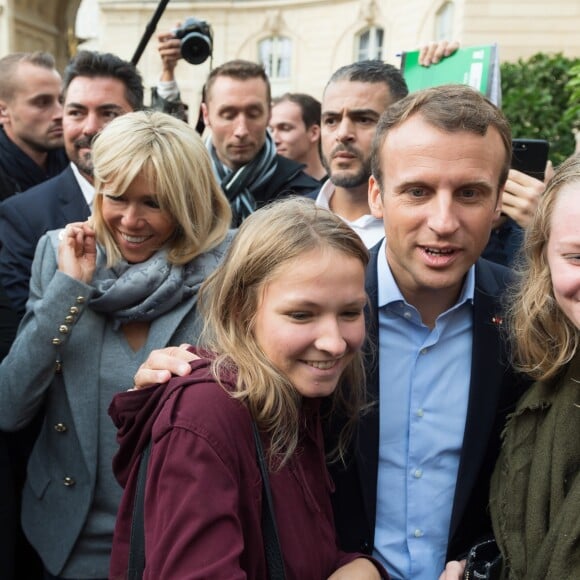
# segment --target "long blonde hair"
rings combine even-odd
[[[118,197],[122,195],[138,175],[143,175],[155,192],[160,208],[171,216],[177,225],[171,241],[167,260],[174,264],[184,264],[221,243],[225,237],[231,222],[231,211],[229,203],[215,179],[208,153],[201,139],[194,129],[182,121],[163,113],[139,111],[126,114],[112,121],[95,140],[92,151],[96,194],[94,203],[93,222],[98,240],[105,248],[109,267],[121,259],[121,254],[112,234],[103,219],[102,208],[103,195]]]
[[[217,354],[213,369],[217,378],[226,367],[237,371],[236,391],[233,396],[243,401],[249,408],[252,416],[261,429],[271,434],[271,456],[280,458],[279,466],[289,459],[297,447],[300,421],[301,397],[291,383],[267,358],[255,340],[254,329],[259,300],[264,286],[276,276],[285,263],[315,249],[330,248],[357,259],[365,266],[368,262],[368,251],[356,233],[330,211],[316,207],[312,201],[304,198],[290,198],[269,205],[257,211],[244,221],[223,262],[203,284],[200,294],[200,307],[206,322],[199,342]],[[358,352],[346,369],[337,388],[331,397],[333,412],[341,412],[347,419],[336,448],[331,453],[333,458],[342,457],[364,400],[365,385],[362,355]]]
[[[516,269],[517,281],[508,296],[508,328],[513,341],[514,363],[516,368],[539,380],[545,380],[556,375],[563,366],[569,362],[579,348],[580,332],[562,311],[555,298],[547,256],[547,247],[550,236],[553,210],[560,191],[565,185],[578,182],[580,192],[580,155],[575,155],[566,160],[556,171],[543,196],[532,221],[526,232],[520,262]]]

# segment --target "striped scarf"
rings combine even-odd
[[[210,137],[206,141],[206,146],[210,154],[215,174],[219,181],[222,189],[230,202],[232,210],[232,227],[238,227],[242,221],[257,209],[257,202],[252,192],[259,188],[272,178],[277,168],[277,156],[275,146],[269,133],[267,133],[264,145],[258,154],[247,164],[234,171],[225,166],[219,159]]]

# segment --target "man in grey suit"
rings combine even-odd
[[[143,107],[143,90],[142,79],[133,65],[111,54],[80,51],[70,62],[65,70],[63,84],[64,107],[62,123],[66,153],[71,163],[64,171],[55,177],[21,194],[13,196],[0,205],[0,281],[19,315],[23,314],[27,298],[31,264],[38,241],[46,231],[59,228],[71,222],[84,220],[90,215],[93,192],[92,180],[91,141],[105,125],[117,116]]]

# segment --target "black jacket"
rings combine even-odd
[[[501,331],[501,296],[510,277],[510,270],[482,259],[476,263],[476,274],[473,313],[473,342],[469,399],[465,430],[449,532],[447,555],[448,559],[458,559],[481,537],[492,533],[488,510],[489,482],[500,448],[500,437],[507,414],[514,410],[516,402],[529,383],[512,371],[505,341]],[[342,550],[372,553],[375,529],[379,444],[379,410],[377,404],[361,418],[357,439],[345,468],[337,463],[330,467],[336,489],[333,499],[337,530]],[[371,343],[378,346],[377,277],[377,254],[380,244],[372,249],[367,274],[366,285],[372,312],[367,317],[367,329]],[[367,390],[372,401],[379,401],[378,360],[367,367]]]
[[[37,243],[42,235],[50,230],[64,227],[70,222],[83,221],[89,217],[90,210],[70,166],[60,174],[23,193],[14,196],[0,204],[0,281],[18,314],[23,314],[27,298],[31,267]]]
[[[252,190],[252,194],[257,202],[258,208],[275,199],[291,195],[304,195],[315,190],[320,190],[320,183],[315,179],[303,172],[304,165],[279,155],[277,157],[277,169],[272,179],[257,190]]]
[[[67,167],[68,161],[63,148],[56,149],[48,153],[46,169],[39,166],[14,143],[9,139],[0,125],[0,201],[4,200],[16,193],[24,191],[43,182],[48,179],[57,175]]]

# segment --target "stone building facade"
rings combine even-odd
[[[159,23],[158,30],[168,30],[187,17],[194,16],[210,23],[213,33],[213,60],[196,66],[183,62],[178,67],[176,73],[184,98],[192,108],[197,106],[202,85],[210,67],[234,58],[261,60],[269,70],[274,95],[288,90],[306,92],[320,98],[326,80],[337,67],[360,58],[379,58],[398,65],[400,52],[413,49],[430,40],[441,38],[459,39],[463,45],[498,43],[500,58],[505,61],[528,57],[537,52],[561,52],[570,57],[580,57],[580,2],[575,0],[413,0],[216,0],[188,1],[170,0]],[[17,50],[45,49],[54,53],[61,67],[78,45],[73,26],[81,0],[0,0],[0,55]],[[113,52],[130,60],[157,6],[157,1],[107,0],[91,0],[98,3],[98,21],[84,22],[84,37],[92,37],[83,47]],[[138,64],[148,87],[155,84],[161,68],[153,37]]]

